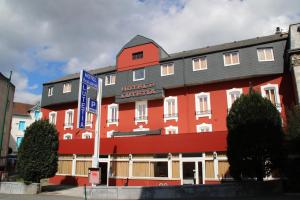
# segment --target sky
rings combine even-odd
[[[117,53],[128,41],[138,34],[153,39],[169,53],[187,50],[266,35],[274,34],[276,27],[281,27],[284,31],[288,31],[289,24],[300,23],[300,0],[178,0],[88,0],[0,0],[0,72],[7,76],[13,70],[12,81],[16,87],[14,102],[35,103],[41,100],[42,84],[68,74],[78,72],[82,69],[92,69],[111,65],[115,65]]]

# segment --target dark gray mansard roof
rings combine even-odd
[[[201,48],[185,51],[175,53],[171,54],[167,54],[157,43],[150,39],[143,36],[137,35],[127,43],[126,43],[120,51],[117,56],[121,53],[123,49],[149,43],[153,43],[160,49],[163,54],[160,60],[161,62],[179,59],[183,58],[197,56],[217,52],[224,51],[228,51],[241,48],[272,42],[283,40],[287,40],[288,34],[284,33],[279,33],[281,34],[276,34],[244,40],[231,42],[232,43],[227,43]],[[100,74],[112,72],[116,70],[116,66],[108,66],[94,69],[89,71],[90,73],[95,74]],[[79,78],[79,73],[74,73],[55,80],[44,83],[44,85],[71,80]]]

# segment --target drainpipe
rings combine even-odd
[[[4,112],[3,124],[2,125],[0,137],[0,156],[1,158],[2,148],[3,138],[5,125],[6,119],[6,114],[9,100],[10,86],[11,79],[12,73],[12,71],[10,71],[9,81],[7,83],[7,94],[5,103]]]

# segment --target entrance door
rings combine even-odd
[[[107,185],[107,162],[101,162],[100,161],[99,166],[101,170],[101,181],[100,185]]]
[[[183,174],[183,184],[196,184],[195,174],[196,170],[195,169],[195,162],[184,162],[182,163],[183,167],[182,166]]]

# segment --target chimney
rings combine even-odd
[[[281,34],[282,30],[280,27],[276,27],[276,32],[274,33],[278,34]]]

